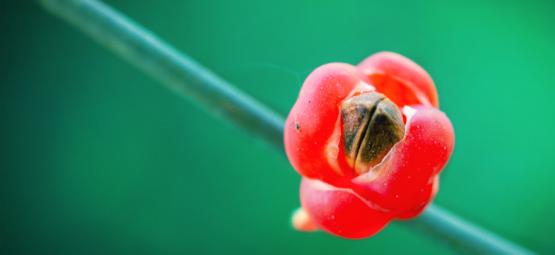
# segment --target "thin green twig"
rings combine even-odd
[[[41,0],[42,5],[56,15],[60,16],[116,53],[155,77],[170,88],[183,96],[194,99],[201,104],[206,106],[210,111],[227,118],[241,127],[259,136],[283,152],[283,119],[264,105],[240,91],[227,82],[205,68],[186,55],[182,54],[130,19],[101,2],[94,0]],[[439,241],[446,243],[463,252],[487,254],[533,254],[532,252],[462,219],[436,205],[430,205],[420,217],[404,224],[412,228],[420,230]]]

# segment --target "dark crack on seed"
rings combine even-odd
[[[404,125],[401,114],[397,106],[384,96],[378,93],[373,92],[359,95],[348,99],[343,102],[341,106],[341,116],[343,121],[344,139],[344,147],[346,151],[347,161],[359,174],[369,170],[370,167],[380,162],[390,149],[399,141],[404,137]]]

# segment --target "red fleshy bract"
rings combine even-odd
[[[407,219],[417,216],[430,203],[438,189],[438,175],[449,159],[454,146],[454,132],[450,122],[444,113],[438,110],[438,99],[435,86],[429,75],[417,64],[398,54],[383,51],[368,58],[356,67],[348,64],[338,63],[327,64],[316,69],[305,81],[296,102],[287,118],[284,137],[286,153],[292,165],[303,177],[300,194],[302,207],[310,217],[311,223],[315,223],[318,227],[333,234],[347,238],[364,238],[374,235],[393,219]],[[397,105],[404,115],[405,125],[405,137],[391,149],[387,157],[378,165],[379,171],[370,171],[359,176],[346,162],[339,106],[343,100],[358,94],[371,91],[376,91],[382,93]]]

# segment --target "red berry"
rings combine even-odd
[[[298,212],[294,222],[297,229],[308,230],[317,227],[333,234],[347,238],[362,238],[374,235],[393,219],[407,219],[417,216],[430,203],[438,189],[438,175],[450,157],[454,142],[454,131],[447,116],[437,109],[438,103],[437,93],[432,79],[419,65],[396,53],[382,52],[369,57],[357,67],[341,63],[328,64],[318,68],[307,77],[298,98],[287,119],[284,136],[286,153],[292,165],[303,177],[300,194],[303,211]]]

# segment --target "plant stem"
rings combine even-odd
[[[74,0],[52,0],[50,1],[41,1],[45,7],[53,13],[62,17],[72,24],[76,26],[103,45],[158,79],[170,89],[185,97],[193,98],[208,108],[209,111],[229,119],[247,130],[260,136],[281,150],[283,146],[282,136],[283,130],[283,119],[268,108],[239,90],[204,67],[186,55],[182,54],[130,19],[100,1]]]
[[[63,18],[108,48],[158,79],[168,87],[184,97],[189,97],[206,106],[208,110],[226,118],[248,131],[256,134],[283,152],[283,119],[264,105],[240,91],[186,55],[180,53],[172,47],[130,19],[103,3],[95,0],[41,0],[42,5],[54,14]],[[437,240],[448,244],[462,252],[488,254],[533,254],[532,252],[477,226],[463,220],[436,205],[430,205],[421,216],[414,220],[408,221],[405,225],[422,231]]]
[[[404,222],[405,225],[421,231],[429,236],[447,243],[452,247],[464,254],[536,254],[525,248],[509,241],[487,230],[469,222],[446,210],[437,205],[432,204],[417,218],[410,221]]]

